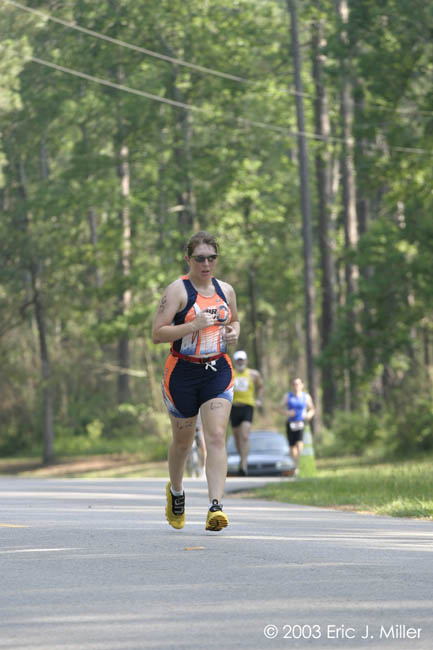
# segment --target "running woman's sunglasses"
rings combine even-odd
[[[218,258],[218,254],[213,254],[208,256],[200,255],[195,255],[197,256],[192,255],[191,257],[195,262],[200,263],[204,263],[207,259],[210,263],[213,262]]]

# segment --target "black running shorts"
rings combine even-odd
[[[237,427],[244,421],[252,422],[253,418],[253,407],[249,405],[233,405],[231,411],[230,418],[231,424],[233,428]]]
[[[197,415],[201,405],[207,401],[217,398],[224,398],[231,402],[233,398],[233,386],[234,382],[232,366],[229,357],[225,354],[216,360],[206,364],[195,363],[181,359],[170,354],[167,359],[164,369],[164,376],[162,384],[162,391],[164,400],[169,413],[173,416],[179,418],[189,418]]]
[[[294,422],[288,421],[287,420],[286,425],[287,438],[290,446],[294,446],[298,442],[303,440],[303,434],[305,426],[304,421],[298,421]]]

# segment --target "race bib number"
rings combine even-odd
[[[289,423],[289,425],[291,430],[294,431],[302,430],[304,427],[304,422],[302,421],[293,421]]]
[[[244,392],[248,391],[249,381],[247,377],[237,377],[239,378],[235,378],[234,384],[234,388],[236,392]]]

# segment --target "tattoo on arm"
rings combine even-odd
[[[167,296],[164,294],[161,299],[159,307],[159,313],[162,313],[165,309],[167,302]]]

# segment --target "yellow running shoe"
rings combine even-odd
[[[218,500],[214,499],[210,508],[207,515],[206,525],[205,530],[218,531],[228,526],[229,522],[228,518],[223,511],[221,506],[218,502]]]
[[[166,493],[167,503],[165,512],[168,523],[174,528],[179,529],[183,528],[185,524],[185,493],[179,496],[173,495],[170,489],[171,483],[168,481],[166,488]]]

